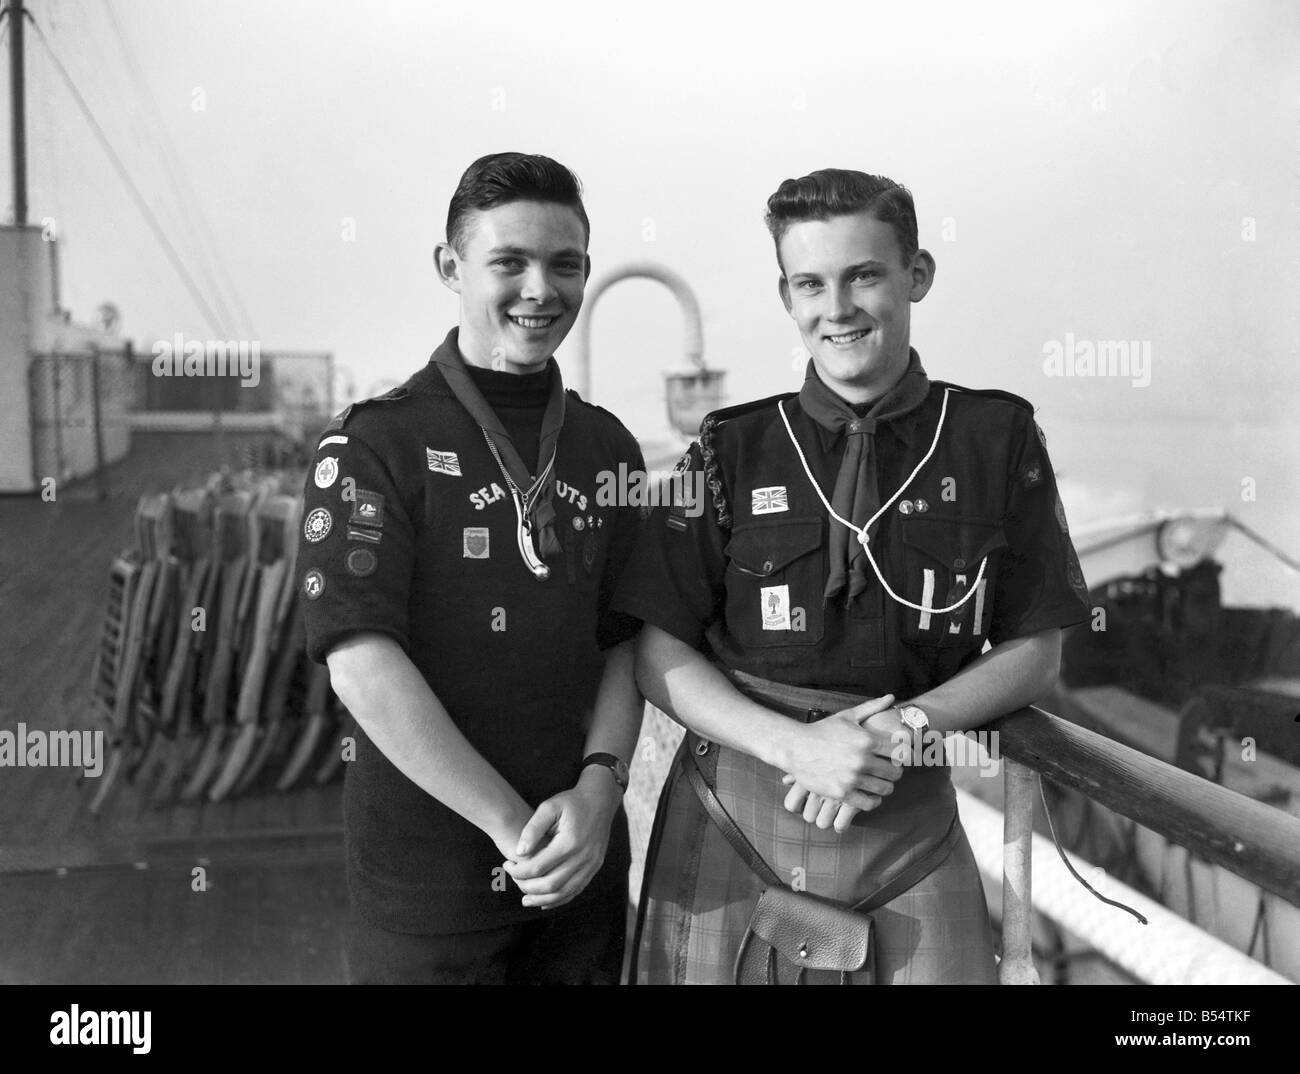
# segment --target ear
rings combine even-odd
[[[588,281],[590,277],[592,265],[591,264],[591,260],[589,255],[584,255],[584,283]]]
[[[788,281],[784,275],[781,275],[778,280],[778,291],[785,309],[788,314],[792,315],[792,305]]]
[[[911,267],[912,285],[909,296],[911,302],[919,302],[925,297],[933,283],[936,271],[936,262],[928,250],[920,249],[913,258]]]
[[[452,246],[446,242],[440,242],[435,246],[434,257],[435,265],[440,281],[453,292],[459,294],[461,290],[461,280],[459,272],[460,257]]]

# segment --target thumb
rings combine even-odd
[[[523,858],[532,853],[536,846],[557,821],[560,809],[553,799],[548,799],[541,804],[526,824],[521,832],[515,852],[517,858]]]
[[[881,697],[870,699],[845,711],[844,714],[860,724],[870,717],[891,707],[896,699],[894,694],[886,694]]]

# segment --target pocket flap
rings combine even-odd
[[[904,544],[916,549],[954,571],[977,570],[980,562],[999,548],[1009,547],[1001,524],[990,522],[938,518],[912,515],[902,519],[902,538]]]
[[[764,577],[774,574],[802,556],[819,549],[822,543],[822,520],[814,519],[791,519],[754,525],[736,529],[725,549],[726,556],[744,573]]]
[[[851,972],[862,971],[868,962],[872,938],[873,919],[803,893],[772,887],[762,893],[750,921],[750,928],[755,937],[774,948],[789,962],[806,969]]]

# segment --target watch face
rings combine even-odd
[[[900,709],[900,717],[905,724],[915,730],[925,730],[928,726],[928,718],[923,710],[915,706],[908,706]]]

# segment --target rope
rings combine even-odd
[[[782,402],[778,402],[778,408],[787,432],[802,465],[806,476],[828,514],[855,534],[876,576],[886,593],[897,603],[917,611],[935,614],[945,614],[960,608],[978,592],[987,564],[987,555],[981,562],[975,581],[964,597],[948,607],[936,608],[916,604],[898,596],[884,579],[869,546],[868,530],[899,497],[930,459],[937,447],[945,419],[950,389],[945,389],[939,419],[933,440],[926,454],[896,491],[861,528],[846,520],[833,509],[813,475],[798,440],[795,436]]]

